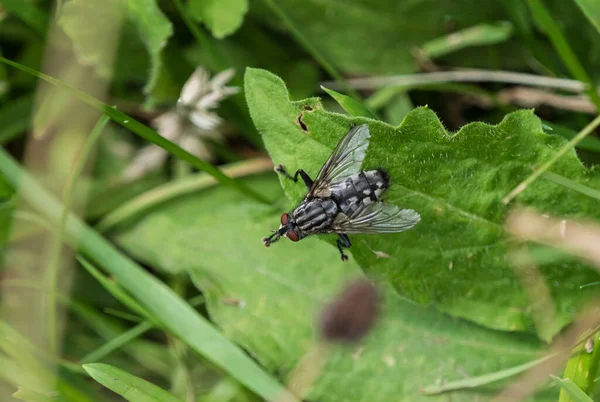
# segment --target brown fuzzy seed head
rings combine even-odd
[[[376,321],[379,312],[378,299],[379,299],[377,290],[371,282],[365,279],[358,279],[348,284],[344,289],[330,304],[326,306],[321,315],[320,326],[321,337],[327,341],[351,343],[356,342],[366,335],[373,326]]]

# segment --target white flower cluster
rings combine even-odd
[[[219,130],[222,120],[214,111],[222,100],[239,92],[240,88],[225,86],[234,75],[234,69],[228,69],[221,72],[210,79],[209,73],[199,66],[187,81],[183,87],[176,106],[167,112],[155,118],[151,123],[160,135],[203,160],[210,160],[213,156],[205,143],[205,139],[220,140],[222,136]],[[141,149],[123,174],[125,180],[133,180],[162,165],[168,156],[166,150],[152,144]]]

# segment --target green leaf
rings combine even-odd
[[[600,33],[600,4],[595,0],[574,0],[579,7],[583,13]]]
[[[312,177],[316,175],[338,141],[347,132],[351,122],[369,124],[371,139],[364,165],[365,169],[383,166],[390,174],[393,185],[385,197],[385,201],[421,213],[421,222],[411,230],[397,234],[353,236],[352,254],[367,274],[388,281],[403,296],[420,303],[432,303],[440,310],[497,329],[534,331],[528,296],[506,259],[507,243],[502,224],[507,208],[500,200],[531,173],[531,169],[549,159],[565,141],[561,137],[544,134],[540,120],[530,111],[525,110],[509,114],[497,127],[475,122],[466,126],[455,134],[447,133],[434,112],[426,108],[418,108],[409,113],[399,127],[361,118],[350,118],[325,111],[316,99],[290,102],[284,83],[277,77],[263,70],[248,69],[245,78],[246,95],[252,117],[274,162],[283,164],[290,172],[302,168]],[[598,280],[598,275],[582,263],[547,263],[539,267],[553,296],[556,320],[536,331],[543,339],[548,339],[573,319],[575,313],[594,292],[578,287]],[[549,214],[598,218],[600,214],[596,200],[546,180],[537,180],[518,200]],[[598,170],[587,171],[577,158],[574,150],[570,152],[551,169],[556,173],[599,190]],[[305,195],[305,186],[282,179],[282,184],[292,202],[290,208]],[[384,251],[391,258],[379,260],[372,250]],[[307,131],[302,130],[296,123],[300,115]],[[334,238],[325,236],[332,243]]]
[[[45,35],[47,29],[49,17],[39,6],[32,2],[20,0],[1,0],[0,4],[8,11],[15,14],[20,18],[33,30],[40,35]]]
[[[327,88],[323,86],[320,87],[334,99],[348,113],[353,116],[360,116],[369,118],[376,119],[376,117],[372,112],[359,102],[348,96]]]
[[[271,0],[288,16],[309,42],[337,68],[343,72],[383,74],[383,73],[400,74],[414,71],[416,63],[410,49],[423,46],[426,42],[450,33],[447,26],[451,26],[451,32],[458,31],[486,21],[494,22],[506,15],[498,2],[480,2],[473,0],[463,0],[459,2],[431,0],[405,1],[381,1],[347,0],[342,2],[335,0]],[[270,12],[266,0],[252,3],[251,13],[271,24],[280,27],[281,19],[276,17]],[[502,57],[501,59],[517,59],[516,51],[511,58]]]
[[[123,7],[120,0],[101,1],[97,0],[72,0],[64,5],[58,24],[71,39],[78,58],[82,64],[95,67],[98,73],[104,77],[109,77],[111,74],[114,55],[125,14]]]
[[[513,28],[510,22],[503,21],[493,24],[479,24],[427,42],[423,45],[422,49],[429,58],[437,58],[467,47],[490,45],[503,42],[507,40],[512,36]]]
[[[263,247],[260,240],[279,224],[280,213],[244,199],[224,186],[157,206],[137,223],[117,236],[118,243],[141,260],[158,269],[167,270],[174,266],[183,267],[190,272],[195,284],[203,291],[211,318],[220,326],[225,336],[236,341],[253,355],[266,368],[288,379],[295,366],[314,346],[316,317],[326,301],[336,294],[345,283],[362,275],[358,266],[352,261],[341,263],[337,250],[313,237],[294,244],[284,239],[268,248]],[[436,396],[423,395],[421,387],[432,383],[463,379],[465,373],[474,376],[512,367],[539,358],[544,347],[533,337],[492,331],[448,316],[430,307],[416,305],[400,297],[388,286],[382,284],[383,315],[372,333],[358,346],[334,349],[312,392],[304,399],[322,401],[448,401],[448,395]],[[480,388],[455,391],[451,400],[483,402],[492,398],[496,384]],[[281,191],[274,173],[248,179],[249,184],[268,194]]]
[[[90,376],[107,388],[120,395],[129,402],[180,402],[182,401],[168,392],[151,383],[110,365],[97,363],[83,365],[83,367]]]
[[[248,0],[190,0],[188,4],[188,10],[191,16],[198,21],[203,22],[211,31],[216,38],[221,39],[233,33],[238,30],[242,23],[245,15],[248,10]]]
[[[573,402],[593,402],[593,400],[588,396],[572,381],[568,378],[562,379],[558,377],[552,376],[564,391],[566,391],[571,398]]]
[[[63,6],[63,11],[58,23],[72,40],[80,60],[87,65],[95,66],[99,74],[107,77],[111,74],[116,46],[122,26],[125,21],[135,26],[141,40],[144,44],[150,56],[150,71],[144,91],[147,94],[151,93],[155,86],[159,77],[161,66],[160,54],[173,32],[172,24],[164,15],[158,7],[155,0],[129,0],[125,2],[118,0],[101,1],[77,0],[72,0]],[[91,19],[94,23],[90,24]]]
[[[166,46],[168,39],[173,35],[173,27],[170,21],[162,12],[158,6],[156,0],[128,0],[127,5],[128,18],[132,21],[137,28],[140,36],[142,40],[145,44],[151,59],[151,64],[150,73],[144,91],[147,94],[151,93],[155,86],[158,80],[161,68],[161,60],[160,56],[162,49]]]
[[[57,396],[52,396],[37,392],[23,387],[19,387],[19,389],[11,396],[17,399],[29,402],[61,402],[65,400]]]

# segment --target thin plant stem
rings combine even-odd
[[[600,116],[598,116],[579,133],[555,153],[552,158],[545,163],[531,175],[523,181],[506,196],[503,199],[503,203],[506,204],[510,203],[513,199],[526,189],[529,185],[542,175],[557,161],[569,151],[571,150],[588,135],[594,131],[600,124]]]
[[[149,190],[121,205],[109,213],[96,225],[96,229],[101,232],[105,232],[139,213],[168,200],[187,194],[194,193],[218,183],[212,177],[204,173],[199,173],[159,186]],[[259,158],[227,165],[222,170],[231,177],[236,178],[268,171],[272,169],[272,162],[267,158]]]
[[[362,102],[360,95],[350,86],[346,82],[334,66],[327,60],[298,28],[281,7],[273,0],[265,0],[265,2],[271,9],[274,13],[278,15],[298,41],[314,58],[327,72],[330,76],[334,78],[347,93],[358,102]]]
[[[149,321],[145,321],[124,332],[103,345],[87,354],[81,358],[80,363],[82,364],[96,362],[101,360],[114,351],[120,348],[124,345],[139,337],[147,332],[155,326]]]
[[[97,140],[109,121],[109,117],[103,114],[97,122],[86,140],[80,153],[74,161],[73,168],[66,182],[63,196],[64,206],[59,223],[54,231],[46,267],[48,275],[48,304],[49,308],[48,313],[48,337],[50,350],[52,354],[56,354],[58,349],[57,338],[58,329],[57,324],[57,315],[58,306],[56,298],[60,268],[60,260],[66,224],[70,209],[73,192],[74,184],[82,171]]]
[[[600,190],[595,189],[584,185],[552,172],[546,171],[548,172],[544,172],[543,177],[544,178],[555,183],[590,197],[600,200]]]
[[[578,80],[561,78],[557,78],[517,72],[497,70],[473,69],[399,75],[381,76],[348,79],[346,83],[354,89],[363,90],[369,90],[392,86],[406,87],[409,89],[414,86],[419,86],[438,83],[467,82],[496,82],[557,89],[578,93],[584,92],[590,85]],[[341,89],[341,85],[334,81],[325,81],[321,85],[337,90]]]

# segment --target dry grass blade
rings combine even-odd
[[[600,226],[598,225],[582,221],[566,220],[558,220],[547,218],[531,211],[522,210],[511,213],[507,221],[507,227],[510,232],[525,239],[561,248],[567,251],[583,258],[600,270],[600,249],[597,244],[600,244]]]
[[[534,241],[563,249],[586,260],[600,270],[600,251],[597,246],[600,242],[600,226],[586,222],[551,219],[528,210],[517,210],[508,217],[506,226],[509,232],[525,240]],[[553,342],[549,353],[555,354],[545,362],[529,370],[518,380],[506,388],[495,398],[494,402],[520,401],[533,394],[537,388],[549,379],[549,375],[558,372],[570,356],[572,349],[582,337],[586,333],[600,326],[600,318],[598,311],[600,300],[596,299],[584,314]]]

